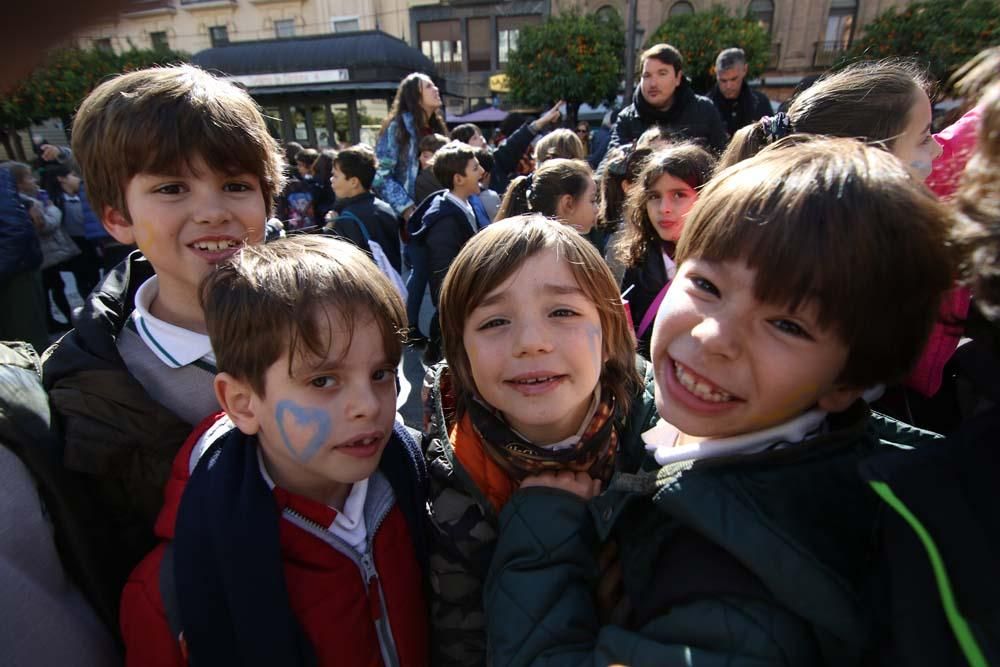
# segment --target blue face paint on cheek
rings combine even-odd
[[[329,415],[324,409],[301,406],[290,400],[282,400],[276,405],[275,418],[283,443],[291,455],[303,463],[310,461],[328,439],[332,431],[332,422]]]
[[[932,162],[920,160],[915,160],[909,163],[910,168],[917,174],[919,175],[922,180],[927,180],[933,169]]]
[[[588,346],[595,361],[599,364],[603,362],[603,332],[599,325],[589,324],[585,326],[584,331],[587,338]]]

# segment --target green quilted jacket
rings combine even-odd
[[[870,412],[864,403],[858,402],[845,412],[830,416],[828,432],[802,444],[772,452],[672,464],[660,468],[648,457],[640,475],[617,474],[604,494],[587,503],[559,490],[532,488],[516,492],[500,515],[499,536],[484,595],[492,665],[597,665],[729,667],[851,665],[860,661],[870,627],[863,593],[874,553],[873,532],[879,502],[857,473],[859,461],[886,448],[910,445],[935,436]],[[624,597],[613,624],[600,624],[593,594],[598,575],[597,550],[601,541],[617,539],[623,578]]]
[[[426,382],[429,390],[426,401],[428,441],[426,455],[430,484],[429,496],[432,533],[429,548],[431,599],[432,664],[436,667],[485,665],[487,659],[485,621],[482,602],[483,586],[496,542],[498,515],[456,458],[448,435],[454,417],[441,398],[441,374],[447,372],[447,365],[441,364],[432,369]],[[617,466],[619,470],[637,471],[644,456],[644,446],[639,435],[654,424],[657,418],[654,402],[652,366],[637,356],[638,369],[643,378],[643,388],[636,396],[626,417],[619,422],[620,445]]]

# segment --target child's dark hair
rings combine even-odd
[[[715,159],[708,151],[694,143],[681,143],[662,149],[651,154],[644,160],[642,169],[627,197],[624,214],[625,224],[623,238],[619,248],[620,258],[627,266],[636,266],[643,262],[652,247],[658,247],[660,239],[646,210],[654,185],[665,174],[683,181],[696,192],[710,180],[715,164]]]
[[[423,137],[418,144],[418,154],[427,151],[435,153],[447,144],[449,140],[447,137],[441,134],[434,133]]]
[[[626,195],[624,188],[625,183],[636,183],[647,158],[654,152],[650,148],[638,148],[632,149],[630,145],[612,148],[608,153],[603,177],[600,184],[600,199],[598,219],[598,226],[604,229],[612,230],[621,222]]]
[[[397,365],[402,355],[402,334],[406,326],[405,306],[393,286],[366,254],[349,242],[324,236],[298,235],[244,248],[206,277],[201,287],[201,301],[205,314],[207,330],[216,354],[217,369],[247,382],[259,396],[265,396],[265,376],[268,369],[287,351],[290,374],[295,360],[311,356],[325,359],[334,343],[333,332],[348,331],[344,349],[349,349],[355,325],[373,317],[381,330],[386,360]],[[343,328],[330,319],[330,310],[343,320]]]
[[[547,219],[538,213],[495,222],[476,235],[462,248],[445,277],[440,296],[439,309],[444,351],[452,376],[459,414],[463,412],[467,403],[477,391],[463,337],[466,320],[490,293],[517,271],[530,257],[550,249],[555,250],[560,260],[567,263],[579,287],[598,309],[603,335],[605,360],[600,377],[602,387],[615,398],[619,415],[623,415],[641,382],[635,364],[635,337],[625,315],[617,284],[606,264],[592,244],[570,227]]]
[[[955,232],[955,240],[962,259],[962,278],[972,289],[977,307],[991,321],[1000,324],[1000,82],[987,89],[982,99],[978,149],[968,162],[961,186],[954,201],[958,220]]]
[[[284,153],[286,161],[288,165],[294,165],[297,155],[305,148],[298,142],[294,141],[290,141],[284,144]]]
[[[272,212],[274,200],[283,187],[285,178],[284,156],[269,132],[259,107],[244,90],[191,65],[180,65],[133,71],[104,82],[86,97],[75,116],[72,137],[72,149],[87,185],[87,196],[93,210],[99,214],[109,207],[130,218],[122,186],[140,172],[167,174],[180,172],[200,157],[210,169],[227,174],[249,173],[259,178],[266,212]]]
[[[305,148],[296,155],[296,163],[303,165],[311,170],[320,153],[316,150],[311,148]]]
[[[464,176],[470,160],[477,159],[476,150],[467,144],[455,141],[449,143],[435,153],[432,168],[435,178],[445,187],[450,190],[454,188],[454,177],[459,174]]]
[[[925,72],[914,63],[897,60],[857,63],[824,77],[798,95],[788,109],[787,116],[788,125],[784,129],[775,127],[771,117],[766,117],[737,131],[719,162],[719,171],[755,154],[765,146],[787,134],[795,133],[854,138],[879,145],[890,151],[896,139],[906,128],[912,108],[920,92],[928,93],[930,84]]]
[[[476,153],[477,159],[484,172],[491,173],[495,166],[494,158],[492,152],[487,148],[479,148]]]
[[[334,163],[339,171],[347,178],[358,178],[361,186],[366,191],[370,190],[377,168],[377,159],[373,150],[367,145],[359,144],[343,150],[339,151],[334,159]]]
[[[457,126],[452,130],[449,136],[450,140],[455,141],[459,141],[467,144],[476,134],[481,134],[480,128],[472,123],[465,123]]]
[[[497,211],[496,220],[500,220],[531,212],[537,212],[549,217],[555,217],[560,197],[567,194],[576,199],[584,195],[593,178],[592,170],[587,163],[581,160],[557,159],[548,160],[531,175],[518,177],[510,184]]]
[[[950,214],[927,189],[915,187],[904,165],[887,152],[850,139],[790,137],[719,173],[704,189],[690,213],[676,250],[677,264],[694,259],[712,262],[742,261],[755,272],[753,290],[756,300],[794,311],[807,304],[816,308],[817,323],[835,332],[850,351],[839,381],[850,388],[863,388],[904,378],[922,352],[943,296],[954,282],[953,252],[948,241],[951,224]]]
[[[331,148],[327,148],[320,151],[318,156],[314,162],[312,168],[313,176],[317,183],[325,186],[329,186],[329,184],[337,151]]]

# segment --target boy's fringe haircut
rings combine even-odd
[[[919,357],[937,315],[942,296],[952,286],[955,265],[949,239],[951,216],[929,191],[910,177],[903,164],[886,152],[850,139],[806,138],[792,136],[718,174],[705,188],[690,213],[676,251],[676,260],[743,261],[756,272],[754,294],[759,301],[795,310],[807,302],[815,306],[819,325],[834,330],[850,350],[840,381],[852,387],[866,387],[903,378]]]
[[[344,350],[349,350],[356,324],[372,316],[381,330],[387,360],[396,365],[402,356],[402,339],[406,326],[405,306],[395,289],[367,255],[349,242],[322,236],[302,235],[244,248],[206,277],[201,288],[201,301],[219,372],[226,372],[248,383],[259,396],[265,396],[264,378],[269,367],[288,351],[289,375],[296,360],[325,359],[335,342],[333,336],[342,326],[348,332]]]
[[[477,149],[459,141],[452,141],[437,151],[434,155],[431,168],[436,179],[446,188],[450,190],[454,189],[454,177],[459,174],[464,176],[470,160],[477,159]]]
[[[599,314],[607,358],[600,377],[601,385],[614,396],[619,416],[627,414],[632,397],[642,384],[635,363],[636,340],[626,317],[617,284],[603,259],[590,242],[573,229],[538,214],[528,214],[493,223],[470,240],[455,259],[445,278],[439,301],[439,313],[445,354],[452,376],[458,414],[462,414],[476,389],[464,340],[464,327],[471,312],[495,289],[511,276],[529,258],[548,249],[555,249],[560,260],[567,263],[580,288],[594,302]]]
[[[200,157],[210,169],[226,174],[253,173],[260,181],[266,211],[270,216],[275,199],[284,186],[284,156],[276,141],[270,135],[259,107],[243,89],[191,65],[156,67],[120,75],[101,84],[81,104],[73,124],[72,150],[86,184],[88,198],[95,213],[101,217],[107,207],[117,210],[130,220],[124,193],[126,183],[137,173],[176,174]]]

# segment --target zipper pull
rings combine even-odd
[[[378,583],[378,576],[371,556],[370,551],[361,556],[361,563],[365,573],[369,603],[372,621],[376,622],[380,620],[382,616],[382,606]]]

